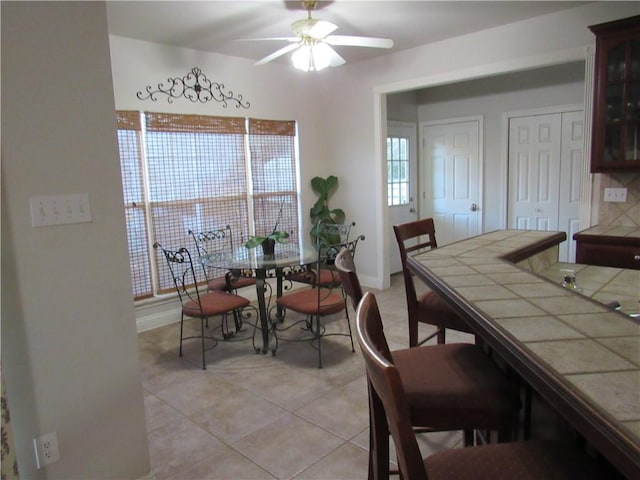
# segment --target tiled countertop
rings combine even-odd
[[[607,304],[617,301],[620,305],[620,312],[630,315],[640,315],[640,270],[635,270],[577,264],[559,262],[551,265],[538,273],[554,283],[561,283],[566,270],[573,270],[576,275],[576,283],[580,293],[601,303]]]
[[[640,239],[640,227],[636,226],[626,226],[604,225],[599,225],[577,232],[581,235],[588,235],[612,237],[620,237]]]
[[[543,271],[557,260],[557,242],[547,255],[535,250],[536,245],[548,244],[558,232],[504,230],[485,234],[417,255],[409,260],[410,267],[429,287],[438,292],[466,319],[475,331],[604,455],[627,476],[640,478],[640,324],[632,318],[535,274],[530,270]],[[533,266],[521,255],[529,248],[548,264]],[[589,283],[586,277],[578,272],[578,285],[586,289]]]

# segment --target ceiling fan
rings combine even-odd
[[[327,21],[313,19],[310,12],[317,7],[317,1],[301,1],[308,14],[307,18],[292,22],[292,29],[295,36],[287,37],[276,37],[251,39],[258,41],[267,40],[274,41],[286,41],[291,43],[259,60],[256,65],[265,64],[295,50],[292,56],[294,67],[304,71],[318,71],[330,66],[334,67],[344,65],[345,61],[331,46],[351,46],[388,49],[393,47],[393,40],[384,38],[342,35],[331,35],[339,26]]]

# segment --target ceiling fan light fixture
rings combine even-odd
[[[295,50],[291,58],[295,68],[306,72],[311,71],[319,71],[327,67],[335,67],[345,64],[345,59],[333,49],[331,45],[379,48],[393,48],[393,40],[384,38],[369,37],[346,35],[331,35],[339,27],[331,22],[311,18],[311,12],[319,3],[315,0],[307,0],[302,2],[308,13],[307,18],[296,21],[291,24],[295,37],[279,37],[259,38],[253,40],[276,40],[290,42],[286,46],[257,61],[255,65],[263,65]]]
[[[319,71],[329,66],[330,66],[332,49],[327,45],[321,42],[310,44],[308,42],[304,42],[296,52],[292,56],[292,61],[295,68],[306,72],[311,71]]]

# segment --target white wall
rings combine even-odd
[[[507,142],[504,131],[503,118],[504,113],[564,105],[584,105],[584,62],[572,63],[458,83],[423,90],[418,93],[419,115],[419,122],[440,120],[482,114],[483,120],[484,197],[481,202],[481,208],[483,212],[483,232],[505,227],[507,184],[505,158]]]
[[[399,52],[369,61],[346,65],[333,71],[331,81],[324,84],[324,110],[332,122],[327,124],[327,136],[332,169],[342,179],[344,188],[338,192],[336,200],[355,212],[368,238],[357,254],[369,260],[358,269],[362,274],[377,280],[380,288],[388,283],[388,264],[385,249],[394,246],[387,233],[391,231],[386,218],[385,197],[382,193],[384,179],[383,146],[386,107],[384,97],[386,93],[444,84],[464,79],[483,77],[505,72],[580,60],[584,58],[584,48],[594,44],[594,38],[587,26],[640,13],[640,2],[599,2],[568,10]]]
[[[247,117],[286,120],[297,120],[300,140],[302,207],[301,213],[305,235],[309,228],[309,209],[317,198],[310,187],[310,179],[317,175],[327,176],[330,172],[326,166],[326,136],[324,129],[322,111],[318,107],[317,87],[324,77],[311,76],[278,63],[255,67],[253,61],[192,50],[176,48],[117,36],[110,36],[112,67],[116,109]],[[148,84],[154,89],[160,83],[165,83],[168,77],[182,77],[190,71],[192,67],[199,67],[209,79],[223,84],[236,95],[241,94],[250,104],[249,109],[237,108],[232,102],[225,108],[221,102],[193,103],[185,99],[178,99],[169,104],[164,96],[159,96],[157,101],[137,99],[136,92],[145,90]]]
[[[2,2],[2,322],[2,374],[6,383],[21,479],[136,479],[150,471],[133,304],[131,295],[117,145],[105,6],[103,2]],[[31,196],[89,193],[93,221],[89,223],[32,228],[28,201]],[[36,470],[32,438],[56,430],[61,460],[41,470]]]

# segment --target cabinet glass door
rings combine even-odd
[[[601,156],[605,162],[636,161],[640,158],[639,147],[640,87],[640,41],[624,41],[610,47],[607,52],[607,79],[605,91],[606,115],[604,121],[604,148]]]

